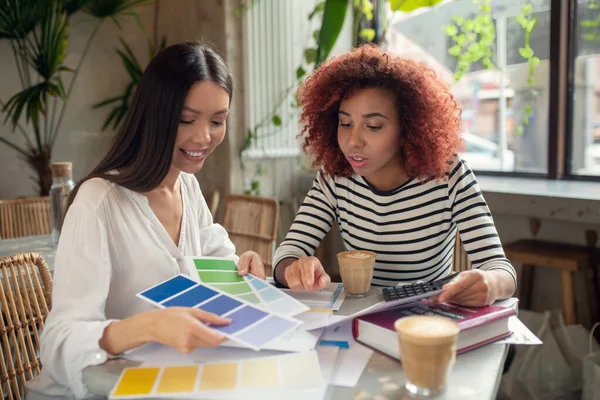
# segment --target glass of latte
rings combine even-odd
[[[400,357],[407,380],[404,388],[411,394],[421,397],[429,397],[438,396],[444,392],[447,380],[455,361],[456,355],[456,346],[459,329],[455,322],[445,317],[421,315],[402,318],[395,322],[395,328],[398,336],[400,349]]]
[[[350,297],[362,297],[366,296],[370,289],[373,276],[376,255],[374,252],[361,250],[351,250],[338,253],[337,256],[340,274],[346,295]]]

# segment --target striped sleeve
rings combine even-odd
[[[280,261],[286,258],[297,258],[314,255],[321,241],[330,230],[333,222],[336,218],[336,212],[337,202],[335,194],[335,184],[332,178],[326,177],[323,171],[319,171],[311,189],[308,193],[300,207],[293,223],[285,238],[277,249],[274,256],[273,263],[275,268]]]
[[[511,274],[515,282],[515,288],[517,283],[515,270],[505,255],[489,209],[481,192],[473,172],[463,160],[459,161],[450,174],[448,182],[448,194],[451,206],[452,221],[456,224],[466,252],[474,268],[485,270],[504,270]]]

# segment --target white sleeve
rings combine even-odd
[[[82,381],[82,372],[85,367],[100,364],[106,361],[107,353],[100,348],[99,341],[106,326],[113,322],[105,318],[105,305],[111,281],[112,269],[107,242],[105,226],[97,211],[84,204],[74,203],[69,210],[63,225],[55,261],[52,308],[47,318],[41,339],[40,359],[44,367],[49,373],[52,380],[61,385],[67,386],[78,399],[90,396]]]
[[[239,258],[236,254],[236,249],[227,232],[222,225],[214,223],[211,212],[201,191],[196,178],[192,177],[196,183],[198,203],[198,218],[200,225],[200,240],[202,252],[202,256],[213,257],[219,257],[230,258],[237,264]]]

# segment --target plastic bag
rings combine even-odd
[[[600,352],[592,353],[590,350],[590,354],[586,355],[583,360],[583,400],[600,400]],[[592,329],[590,336],[590,343],[595,328],[600,328],[600,323],[596,323]]]
[[[560,399],[564,400],[581,398],[583,370],[583,360],[589,352],[588,345],[589,332],[581,325],[565,325],[561,312],[554,312],[536,313],[531,311],[519,310],[519,317],[525,325],[541,339],[544,344],[537,346],[517,346],[515,357],[508,372],[503,376],[500,389],[500,397],[512,399],[530,399],[541,400]],[[591,346],[597,349],[598,345],[594,342]]]

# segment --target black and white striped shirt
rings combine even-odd
[[[285,239],[275,252],[274,265],[289,257],[296,258],[313,255],[334,221],[338,223],[345,248],[349,250],[370,250],[377,253],[373,284],[384,286],[419,280],[431,281],[444,277],[450,273],[457,229],[473,267],[483,270],[505,269],[516,280],[515,270],[505,256],[489,209],[483,197],[473,173],[464,161],[458,157],[446,180],[435,180],[423,181],[415,177],[394,190],[383,192],[377,190],[362,177],[356,174],[349,178],[332,178],[320,170]]]

